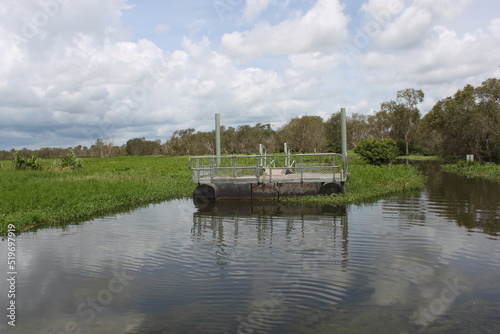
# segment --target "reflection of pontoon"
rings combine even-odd
[[[278,203],[270,201],[230,201],[232,200],[220,201],[211,200],[199,201],[195,201],[195,205],[198,210],[194,216],[214,216],[231,217],[235,216],[242,217],[249,217],[257,215],[264,216],[277,216],[284,217],[288,216],[301,217],[307,217],[312,218],[320,216],[329,217],[343,217],[347,215],[345,206],[309,206],[287,205],[282,203]]]
[[[261,245],[267,242],[272,247],[273,241],[284,240],[282,239],[300,241],[302,248],[315,252],[317,261],[319,256],[323,257],[322,263],[340,262],[344,270],[347,266],[348,246],[348,214],[345,206],[301,206],[281,203],[274,201],[256,201],[226,200],[222,201],[206,200],[202,203],[195,201],[198,210],[193,213],[193,226],[191,231],[197,240],[203,240],[199,237],[218,238],[221,249],[226,254],[230,252],[240,243],[247,243],[254,239]],[[227,249],[224,245],[231,245]]]

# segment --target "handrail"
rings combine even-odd
[[[217,157],[215,156],[197,156],[189,158],[189,165],[192,172],[192,178],[194,183],[209,183],[226,182],[241,183],[256,182],[260,183],[275,182],[343,182],[346,178],[346,162],[342,160],[342,155],[334,153],[277,154],[269,154],[265,153],[265,148],[259,151],[266,154],[253,155],[230,155]],[[220,164],[216,163],[216,159],[220,159]],[[278,161],[282,167],[276,167]]]

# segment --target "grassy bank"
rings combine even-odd
[[[343,205],[353,203],[359,203],[398,193],[402,193],[415,190],[422,189],[424,182],[424,176],[417,171],[415,167],[402,165],[380,166],[373,166],[354,161],[349,164],[349,176],[345,184],[346,190],[345,194],[336,194],[329,196],[308,196],[286,199],[287,202],[304,204],[319,205]]]
[[[459,162],[460,163],[443,165],[442,168],[445,171],[457,174],[459,175],[475,177],[487,179],[498,182],[500,182],[500,165],[497,164],[483,165],[477,163],[473,163]]]
[[[147,204],[191,195],[196,185],[191,182],[187,157],[145,156],[141,157],[89,158],[83,159],[85,168],[78,170],[17,171],[12,169],[8,161],[0,162],[0,234],[5,234],[8,224],[14,224],[19,231],[24,231],[38,225],[61,225],[65,223],[83,221],[99,216],[128,210]],[[421,188],[423,184],[423,177],[412,167],[399,165],[378,167],[361,164],[355,159],[350,165],[350,175],[346,184],[347,194],[343,195],[304,197],[286,200],[292,202],[317,205],[321,204],[338,205],[369,200],[390,194]],[[46,161],[47,167],[52,162]]]
[[[425,161],[442,160],[442,158],[437,156],[433,156],[415,155],[410,155],[408,156],[402,156],[398,157],[398,160],[406,160],[404,159],[415,161]]]
[[[80,170],[69,171],[57,170],[31,171],[17,171],[12,169],[8,162],[4,162],[0,172],[0,233],[5,233],[8,223],[14,224],[18,230],[22,231],[37,225],[57,225],[69,222],[86,220],[96,216],[121,211],[164,200],[190,195],[195,186],[191,183],[186,157],[146,156],[148,157],[118,157],[109,159],[95,158],[83,159],[85,167]]]

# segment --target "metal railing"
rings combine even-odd
[[[216,156],[202,156],[189,158],[189,164],[192,174],[192,180],[196,183],[267,183],[312,182],[345,182],[347,175],[347,164],[342,159],[342,155],[334,153],[300,154],[268,154],[262,149],[260,154],[256,155]]]

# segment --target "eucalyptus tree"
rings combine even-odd
[[[377,139],[384,139],[390,137],[391,127],[391,118],[386,109],[376,112],[372,115],[368,116],[368,127],[370,131],[370,137]]]
[[[373,137],[369,122],[370,116],[354,113],[346,118],[346,131],[348,148],[355,148],[355,143],[363,139]],[[340,150],[341,140],[341,130],[340,111],[332,114],[328,120],[324,124],[327,142],[329,147],[338,147]]]
[[[439,137],[439,145],[440,153],[446,155],[460,155],[473,154],[480,159],[500,161],[500,79],[487,79],[480,87],[475,88],[471,85],[466,85],[462,90],[458,90],[454,95],[437,102],[430,112],[424,118],[424,124],[427,129]]]
[[[383,102],[381,105],[381,111],[387,113],[390,119],[391,127],[390,133],[392,138],[396,140],[403,140],[405,143],[405,151],[406,155],[409,155],[409,146],[410,142],[416,134],[416,130],[421,117],[418,106],[424,99],[424,94],[422,90],[416,90],[412,88],[397,91],[397,97],[396,101]]]
[[[325,145],[326,141],[325,128],[323,120],[320,116],[307,116],[307,115],[300,118],[293,118],[279,130],[281,140],[291,145],[292,148],[298,152],[314,152],[314,153],[322,151]]]

